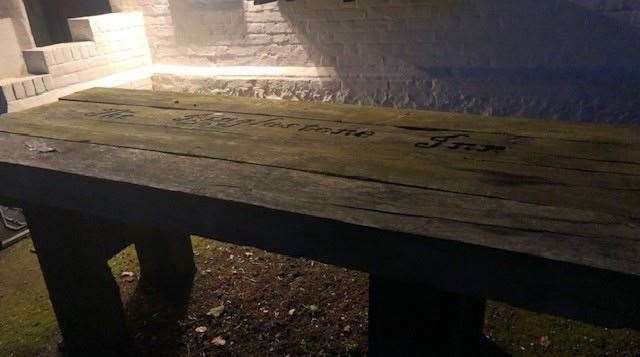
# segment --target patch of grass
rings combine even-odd
[[[28,356],[57,355],[57,342],[60,338],[59,330],[40,268],[31,240],[24,240],[0,252],[0,356]],[[132,245],[108,262],[116,278],[125,270],[137,270],[137,259],[135,250]]]
[[[109,260],[108,264],[111,269],[113,274],[116,279],[125,271],[133,271],[137,272],[139,269],[137,255],[134,245],[130,245],[118,254]]]
[[[489,302],[487,310],[487,322],[485,330],[503,351],[515,356],[638,356],[640,352],[640,332],[627,329],[610,329],[548,315],[535,313],[496,302]]]
[[[37,260],[37,256],[30,251],[33,247],[30,240],[24,240],[0,252],[0,356],[35,356],[57,339],[58,328],[49,298]]]

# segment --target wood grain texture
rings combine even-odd
[[[572,123],[539,119],[533,120],[514,118],[490,117],[443,112],[436,112],[407,109],[399,109],[343,104],[283,101],[226,96],[202,96],[184,93],[128,90],[107,88],[95,88],[73,94],[61,99],[71,101],[80,101],[141,106],[152,106],[171,109],[194,109],[294,117],[368,124],[381,124],[422,129],[462,130],[471,132],[502,133],[524,136],[557,138],[572,141],[585,141],[630,144],[640,144],[640,129],[636,126],[617,126],[598,124]]]
[[[637,296],[640,248],[640,154],[638,129],[475,117],[393,109],[203,97],[141,91],[94,89],[51,105],[1,117],[0,124],[0,197],[10,200],[60,205],[115,220],[186,229],[194,233],[381,274],[426,282],[443,290],[494,298],[543,311],[592,319],[611,315],[602,311],[625,311],[629,320],[639,320],[640,312],[628,307]],[[594,291],[605,285],[617,295],[614,300],[607,291]],[[170,201],[171,209],[161,206]]]

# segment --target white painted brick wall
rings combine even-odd
[[[640,60],[640,0],[438,0],[358,0],[349,4],[338,0],[294,0],[255,6],[252,0],[240,0],[242,7],[216,7],[216,1],[168,0],[111,0],[128,9],[136,8],[144,13],[150,47],[156,63],[202,66],[330,66],[336,69],[339,88],[333,98],[344,98],[350,102],[476,112],[492,115],[514,114],[591,120],[597,115],[613,120],[629,119],[640,122],[634,113],[638,108],[628,103],[637,103],[638,67]],[[209,20],[231,18],[226,27]],[[622,91],[617,97],[612,97],[609,87]],[[239,15],[244,22],[236,23]]]
[[[310,0],[282,1],[255,6],[252,0],[240,0],[242,7],[221,7],[213,0],[208,6],[188,0],[112,0],[113,8],[136,9],[144,12],[150,45],[156,62],[199,65],[258,65],[317,66],[334,65],[347,70],[360,72],[357,67],[365,67],[367,71],[394,72],[399,69],[413,73],[423,67],[517,67],[600,66],[618,60],[615,47],[625,47],[627,39],[619,33],[635,31],[640,24],[640,0],[565,0],[543,1],[524,0],[502,1],[485,0],[471,1],[361,0],[346,4],[339,0]],[[243,17],[243,26],[229,25],[227,33],[219,33],[226,28],[207,20],[212,18],[219,19]],[[202,34],[197,42],[184,33]],[[605,15],[616,20],[605,26]],[[621,27],[614,28],[616,21]]]

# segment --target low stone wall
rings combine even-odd
[[[0,95],[0,114],[7,112],[15,112],[55,102],[60,98],[76,92],[96,87],[112,87],[132,89],[152,89],[151,76],[151,67],[141,67],[134,69],[125,71],[88,81],[79,83],[59,88],[48,89],[44,92],[40,92],[36,95],[30,96],[26,96],[16,100],[6,102],[3,95]],[[33,78],[42,77],[46,76],[33,76]],[[2,86],[3,90],[7,87]],[[0,80],[1,85],[3,80]]]
[[[26,74],[0,77],[0,112],[20,110],[50,102],[75,90],[87,89],[86,84],[113,86],[125,85],[132,88],[150,88],[151,59],[144,24],[144,18],[140,12],[123,12],[102,15],[69,19],[69,28],[74,42],[64,43],[23,50],[19,59],[26,68]],[[116,74],[121,73],[136,73],[130,81],[124,80]],[[2,62],[2,55],[0,55],[0,65]]]
[[[511,76],[505,78],[493,77],[488,81],[484,74],[475,78],[470,74],[439,75],[434,78],[414,78],[409,80],[397,78],[341,78],[336,75],[314,77],[276,76],[206,76],[163,73],[159,72],[152,76],[153,89],[165,91],[177,91],[213,95],[230,95],[263,98],[330,102],[388,106],[400,108],[412,108],[482,114],[494,116],[515,116],[535,118],[551,118],[574,121],[621,123],[640,123],[640,81],[627,79],[622,83],[619,77],[609,73],[598,81],[583,78],[571,73],[548,74],[553,78],[536,78],[536,73],[513,75],[521,81],[514,81]]]
[[[69,19],[69,26],[74,42],[58,44],[26,50],[24,54],[29,73],[36,74],[49,74],[53,77],[54,87],[58,88],[94,79],[137,67],[149,65],[151,62],[142,13],[130,12]]]

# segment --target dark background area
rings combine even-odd
[[[68,18],[97,15],[111,12],[111,7],[108,0],[24,0],[25,7],[28,15],[34,39],[38,47],[59,43],[71,41],[71,36],[67,22]]]

